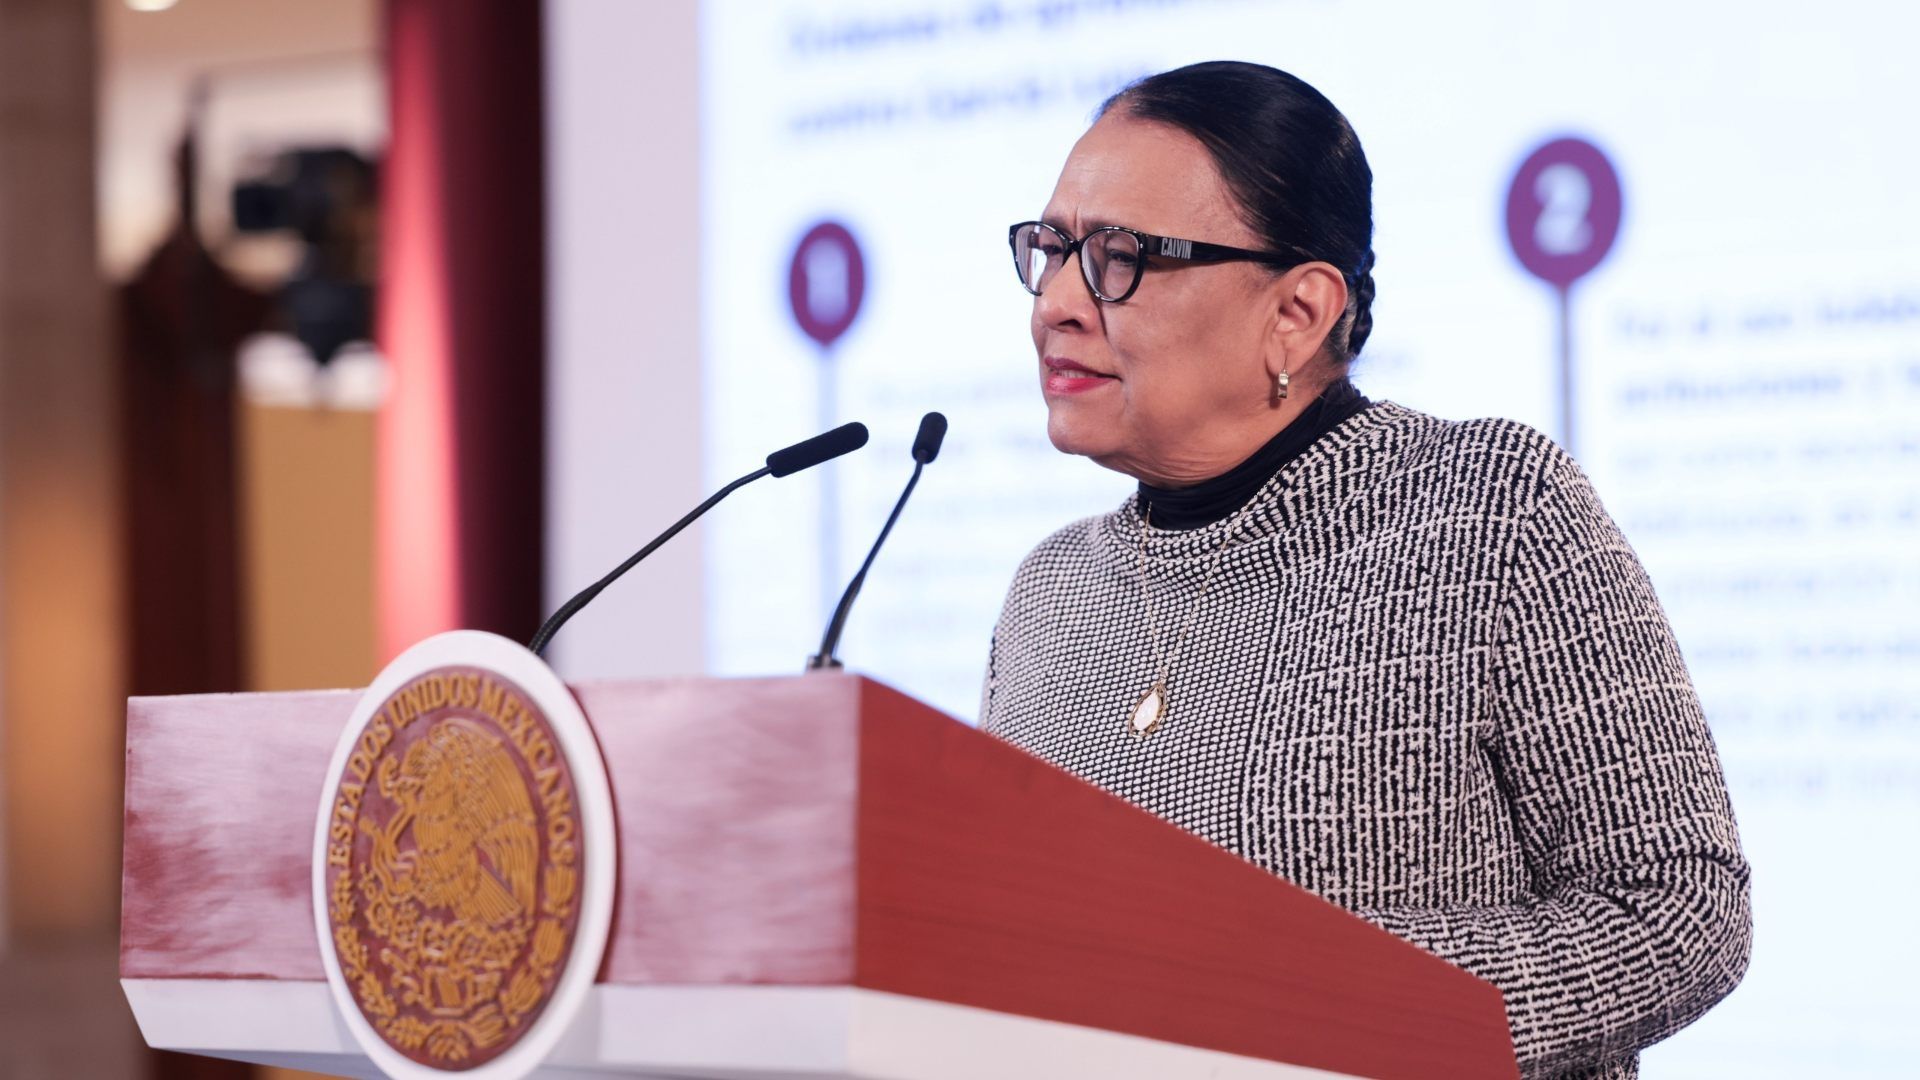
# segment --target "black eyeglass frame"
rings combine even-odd
[[[1128,288],[1118,296],[1108,296],[1102,292],[1084,256],[1080,260],[1083,278],[1093,296],[1102,302],[1119,303],[1128,300],[1137,291],[1148,265],[1155,259],[1166,259],[1192,263],[1213,263],[1233,261],[1251,261],[1265,263],[1278,269],[1288,269],[1313,260],[1275,252],[1259,251],[1180,238],[1161,236],[1122,226],[1102,226],[1077,239],[1070,237],[1062,230],[1043,221],[1025,221],[1009,226],[1008,241],[1021,284],[1031,295],[1040,296],[1042,290],[1027,282],[1019,252],[1019,235],[1022,230],[1037,226],[1051,232],[1063,242],[1062,265],[1082,249],[1088,240],[1102,232],[1116,232],[1133,236],[1140,245],[1140,258],[1135,264],[1133,278]]]

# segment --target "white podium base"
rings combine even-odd
[[[898,995],[843,987],[684,987],[596,985],[580,1015],[537,1076],[547,1078],[627,1076],[682,1080],[979,1080],[1165,1080],[1170,1077],[1203,1077],[1209,1080],[1301,1080],[1344,1075],[1072,1025]],[[352,1040],[324,981],[122,979],[123,988],[147,1043],[156,1048],[354,1077],[379,1078],[381,1073]]]

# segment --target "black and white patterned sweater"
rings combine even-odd
[[[1160,730],[1136,740],[1126,721],[1155,674],[1139,569],[1141,521],[1137,502],[1066,527],[1039,545],[1019,568],[997,627],[981,705],[983,728],[1356,913],[1498,986],[1525,1076],[1635,1077],[1638,1050],[1693,1021],[1740,981],[1750,949],[1748,879],[1718,758],[1678,647],[1645,572],[1574,461],[1542,434],[1511,420],[1448,422],[1384,401],[1338,424],[1266,482],[1226,551],[1169,678],[1170,713]],[[1232,519],[1189,531],[1148,533],[1150,601],[1169,650]]]

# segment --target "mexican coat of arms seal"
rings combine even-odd
[[[551,1014],[575,1007],[604,946],[609,899],[588,894],[589,874],[605,894],[609,867],[596,866],[588,842],[594,809],[609,809],[604,769],[595,753],[580,761],[592,739],[569,694],[562,700],[528,686],[545,668],[507,672],[533,656],[510,642],[472,631],[432,638],[397,660],[367,694],[342,738],[318,828],[315,883],[316,918],[336,995],[368,1054],[391,1075],[484,1071],[488,1076],[518,1074],[536,1067],[566,1021]],[[544,1025],[548,1036],[529,1047],[528,1035]],[[477,649],[482,655],[469,663],[458,658]],[[577,721],[578,732],[564,732],[565,719]]]

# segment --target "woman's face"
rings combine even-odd
[[[1049,417],[1048,434],[1057,450],[1090,457],[1099,464],[1162,486],[1182,486],[1219,474],[1243,460],[1285,424],[1271,398],[1272,376],[1284,363],[1283,305],[1296,273],[1278,275],[1257,263],[1173,264],[1151,260],[1135,294],[1121,304],[1097,301],[1088,290],[1077,252],[1034,301],[1031,325]],[[1041,219],[1076,239],[1103,225],[1120,225],[1152,234],[1257,249],[1266,246],[1245,222],[1204,146],[1179,128],[1132,118],[1118,108],[1098,121],[1074,146]]]

